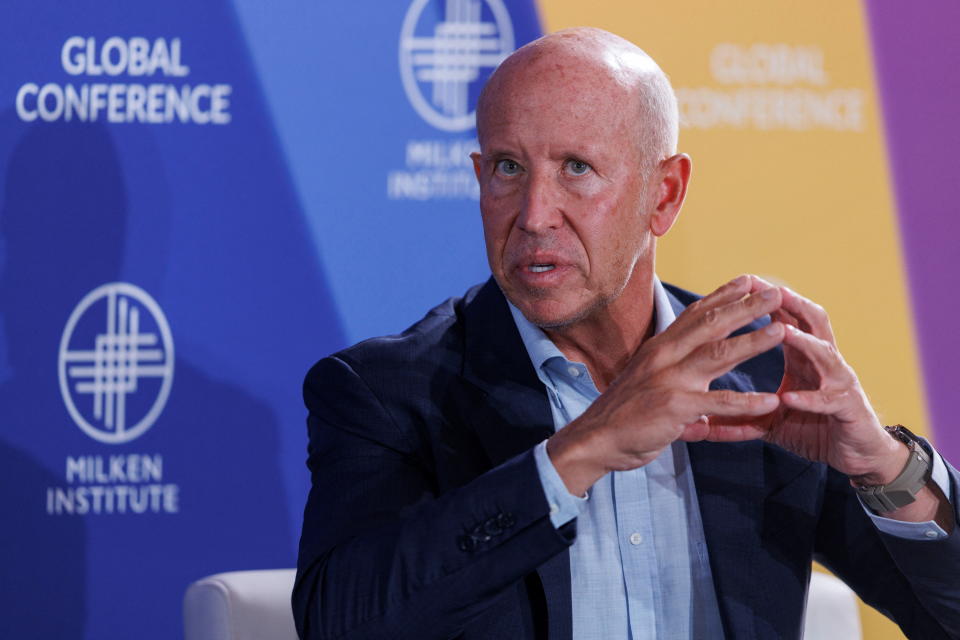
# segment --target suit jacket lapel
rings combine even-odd
[[[467,304],[464,313],[465,337],[465,354],[463,376],[467,393],[475,396],[468,417],[493,467],[535,446],[554,433],[553,417],[546,392],[533,367],[502,294],[492,278],[479,291],[474,299]],[[569,553],[562,552],[537,569],[543,589],[547,607],[549,638],[568,640],[572,635]]]
[[[520,453],[531,448],[555,432],[548,398],[542,384],[536,374],[498,286],[491,278],[480,290],[464,310],[465,340],[465,352],[463,378],[482,402],[475,403],[469,417],[492,465],[495,466]]]

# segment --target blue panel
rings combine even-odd
[[[250,0],[238,0],[237,9],[298,191],[350,341],[397,331],[421,317],[426,309],[488,276],[472,168],[467,157],[476,136],[473,126],[454,132],[437,128],[418,114],[403,86],[400,49],[404,20],[410,16],[417,36],[429,35],[446,18],[455,18],[455,5],[472,5],[479,10],[479,22],[494,26],[494,37],[502,32],[490,7],[506,6],[515,47],[541,35],[532,1],[507,2],[422,0],[377,4],[378,10],[361,10],[356,3],[291,3],[283,8]],[[390,176],[427,179],[437,176],[430,195],[412,185],[390,191]],[[481,66],[468,90],[468,111],[472,111],[477,91],[493,67]],[[421,153],[409,160],[408,151]],[[429,85],[422,88],[430,98]]]
[[[451,132],[419,115],[403,85],[400,61],[401,32],[408,18],[407,54],[415,88],[442,118],[469,118],[492,59],[538,35],[538,24],[531,3],[488,0],[382,2],[375,11],[355,3],[257,2],[66,3],[39,0],[6,8],[0,26],[0,352],[0,499],[8,516],[0,530],[0,561],[4,568],[0,638],[170,638],[182,635],[181,601],[189,582],[219,571],[293,566],[306,489],[304,409],[299,393],[303,375],[315,360],[362,336],[396,330],[420,316],[428,306],[487,276],[471,170],[465,159],[475,134],[471,124]]]
[[[229,4],[176,2],[132,7],[125,2],[99,3],[95,8],[36,2],[5,10],[0,29],[0,58],[6,61],[0,83],[4,107],[0,115],[0,313],[3,343],[0,349],[0,499],[9,511],[0,541],[4,572],[0,637],[87,638],[167,638],[181,636],[181,600],[187,583],[206,574],[230,569],[293,565],[300,507],[305,494],[303,409],[298,390],[304,371],[317,356],[343,345],[344,337],[298,202]],[[87,381],[127,387],[101,393],[101,408],[124,409],[132,427],[156,401],[161,382],[149,372],[171,354],[172,384],[158,416],[143,434],[111,445],[82,430],[68,411],[58,376],[61,340],[72,313],[88,293],[111,282],[130,283],[155,301],[171,331],[173,349],[149,342],[159,334],[151,309],[132,296],[126,318],[136,318],[140,338],[136,372],[118,362],[106,337],[100,371]],[[140,122],[148,116],[117,107],[112,119],[105,104],[94,122],[90,112],[57,113],[57,92],[92,90],[95,84],[122,85],[125,98],[136,94],[128,85],[229,86],[228,124],[202,123],[213,109],[209,95],[200,94],[199,109],[169,123]],[[79,62],[91,37],[95,62],[109,37],[123,40],[108,52],[108,66],[133,55],[130,38],[163,39],[170,60],[177,39],[185,75],[144,74],[129,63],[114,76]],[[107,303],[101,299],[80,315],[68,350],[79,358],[63,368],[92,366],[98,337],[121,335],[107,330]],[[111,427],[95,417],[93,392],[76,391],[83,373],[67,380],[79,416],[125,438],[114,413]],[[61,64],[61,49],[71,36],[82,36],[83,46],[70,50],[67,64],[85,67],[74,76]],[[33,83],[48,90],[44,121],[32,96],[20,88]],[[28,96],[18,112],[17,94]]]
[[[0,274],[0,499],[8,516],[0,532],[2,638],[168,638],[181,636],[181,599],[188,583],[219,571],[293,566],[307,481],[301,381],[310,363],[360,337],[400,329],[436,302],[487,276],[471,169],[465,159],[476,135],[469,120],[480,87],[499,55],[539,34],[537,18],[529,1],[455,0],[387,3],[227,2],[138,4],[116,1],[77,6],[44,0],[5,9],[0,31]],[[439,128],[414,108],[416,92],[440,117],[461,120],[458,130]],[[406,18],[407,65],[415,91],[404,91],[400,50]]]

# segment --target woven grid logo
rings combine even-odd
[[[431,125],[441,130],[455,132],[469,130],[475,126],[475,102],[487,77],[514,48],[513,26],[508,11],[501,0],[414,0],[407,11],[401,30],[399,57],[402,81],[407,97],[418,114]]]
[[[109,283],[96,288],[81,300],[70,315],[61,338],[58,362],[59,384],[64,403],[72,419],[87,435],[101,442],[115,444],[128,442],[140,436],[152,426],[164,408],[172,385],[174,369],[174,349],[170,329],[162,310],[153,298],[142,289],[129,283]]]

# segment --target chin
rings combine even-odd
[[[559,330],[575,324],[592,314],[601,304],[581,305],[575,305],[553,300],[517,300],[511,299],[511,301],[531,323],[545,330]]]
[[[524,315],[529,322],[545,330],[557,330],[573,325],[591,315],[598,309],[604,307],[607,301],[602,298],[592,297],[589,291],[580,289],[573,290],[569,287],[553,287],[541,289],[532,289],[509,283],[514,286],[505,286],[499,274],[493,274],[504,296]]]

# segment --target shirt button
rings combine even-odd
[[[932,539],[938,537],[938,533],[933,530],[929,530],[925,532],[925,536],[928,538]]]
[[[558,513],[559,509],[558,505],[555,503],[550,503],[549,508],[550,506],[550,516],[554,515]]]
[[[568,372],[571,376],[575,377],[579,377],[581,375],[581,371],[576,367],[571,365],[572,366],[568,367]]]
[[[640,545],[643,540],[642,534],[635,532],[630,535],[629,540],[632,545]]]

